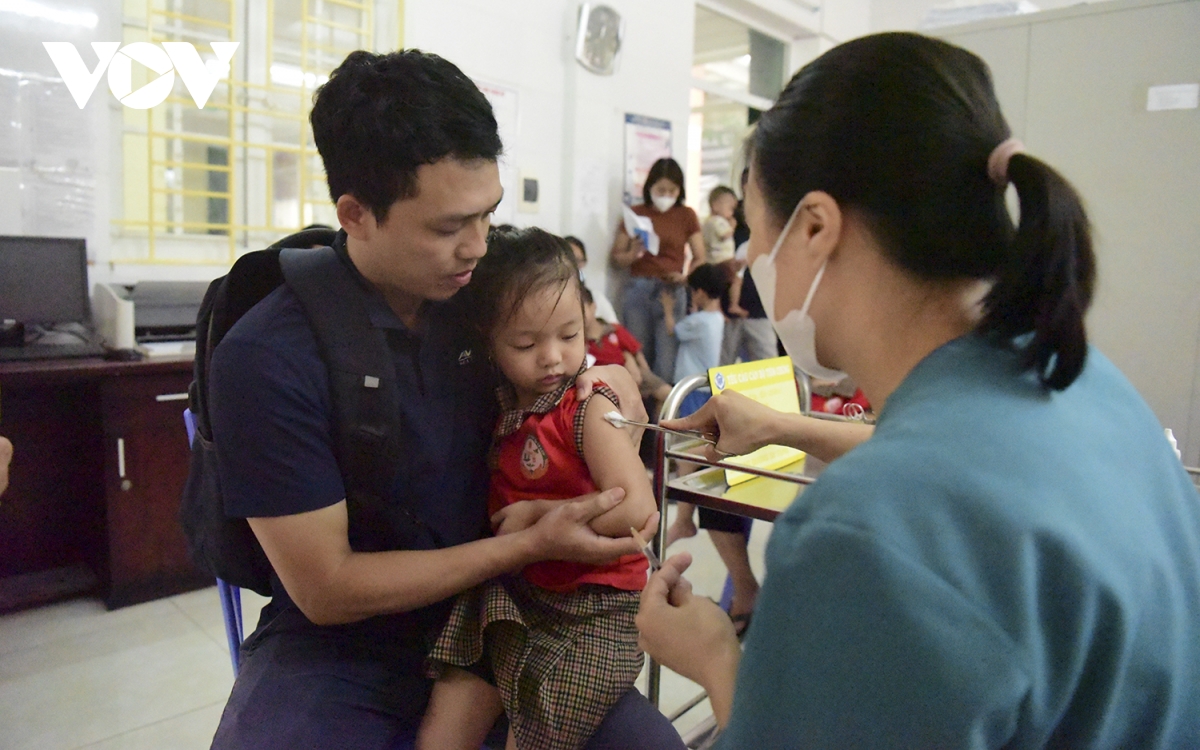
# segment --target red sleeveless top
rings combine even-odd
[[[518,501],[534,499],[565,500],[598,491],[583,457],[583,425],[588,399],[579,402],[573,380],[564,389],[541,397],[529,410],[507,409],[499,421],[494,439],[489,507],[489,515]],[[532,584],[555,592],[569,592],[584,584],[601,584],[625,590],[639,591],[644,588],[648,563],[643,554],[626,555],[611,564],[601,566],[565,561],[543,561],[525,567],[522,574]],[[616,403],[616,396],[606,386],[598,385],[594,392],[602,392]]]

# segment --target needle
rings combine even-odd
[[[630,530],[633,537],[639,544],[642,548],[642,552],[649,562],[651,572],[658,570],[662,566],[658,557],[654,552],[650,544],[643,540],[640,534],[635,528],[631,526]]]

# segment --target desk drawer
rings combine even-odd
[[[102,408],[105,438],[105,488],[108,537],[109,607],[122,606],[212,583],[188,561],[184,537],[178,520],[180,500],[188,472],[189,452],[182,415],[191,374],[173,373],[113,378],[102,385]]]

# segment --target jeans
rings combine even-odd
[[[670,284],[654,278],[644,277],[631,277],[626,283],[623,294],[623,324],[642,345],[644,354],[652,370],[667,383],[675,383],[674,372],[678,343],[674,335],[667,332],[660,296],[662,289],[670,289],[674,297],[674,315],[677,322],[686,315],[686,290],[683,286]]]

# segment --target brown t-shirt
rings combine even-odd
[[[639,277],[666,278],[669,274],[682,272],[688,239],[701,230],[699,221],[694,211],[685,205],[676,205],[663,214],[652,206],[640,205],[632,208],[635,214],[649,217],[659,238],[659,254],[655,256],[648,253],[631,265],[630,270],[632,276]],[[625,232],[623,222],[616,231]]]

